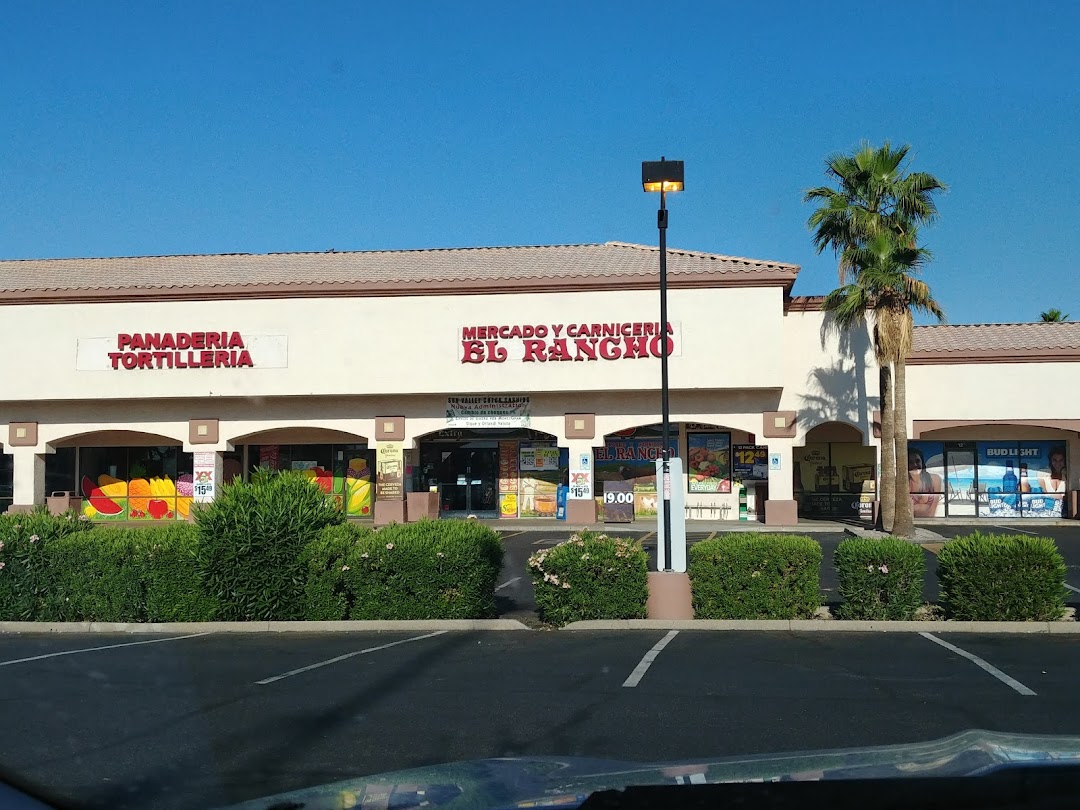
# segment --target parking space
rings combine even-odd
[[[1080,732],[1080,700],[1069,681],[1080,666],[1080,637],[951,635],[940,637],[1030,687],[1034,695],[1021,694],[972,660],[916,634],[640,632],[379,633],[211,635],[119,647],[100,635],[0,638],[2,661],[33,658],[0,668],[5,735],[0,735],[0,765],[96,807],[212,806],[360,775],[455,760],[514,755],[569,755],[647,761],[905,742],[935,738],[973,727],[1058,734]],[[50,654],[94,647],[92,653]]]

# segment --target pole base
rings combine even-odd
[[[672,620],[679,619],[690,619],[694,617],[690,579],[686,572],[648,572],[648,583],[647,618]]]

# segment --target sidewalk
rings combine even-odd
[[[574,524],[559,520],[545,519],[498,519],[477,521],[500,531],[545,531],[556,532],[588,529],[613,534],[655,533],[659,527],[656,518],[640,518],[631,523],[605,523],[589,525]],[[762,532],[785,533],[810,533],[819,532],[842,533],[856,524],[837,521],[815,520],[800,521],[797,525],[769,526],[755,520],[740,521],[734,520],[685,520],[687,533]]]

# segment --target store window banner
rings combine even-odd
[[[446,413],[447,426],[461,428],[529,428],[531,420],[530,398],[526,396],[456,396],[447,398]]]

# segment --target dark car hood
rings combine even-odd
[[[975,776],[1011,766],[1041,764],[1080,764],[1080,737],[1013,734],[972,730],[938,740],[904,745],[647,763],[571,757],[529,757],[474,760],[358,777],[233,805],[233,810],[260,810],[292,808],[315,810],[361,807],[365,810],[420,808],[560,808],[575,807],[594,791],[638,785],[704,784],[759,781],[804,781],[941,776]]]

